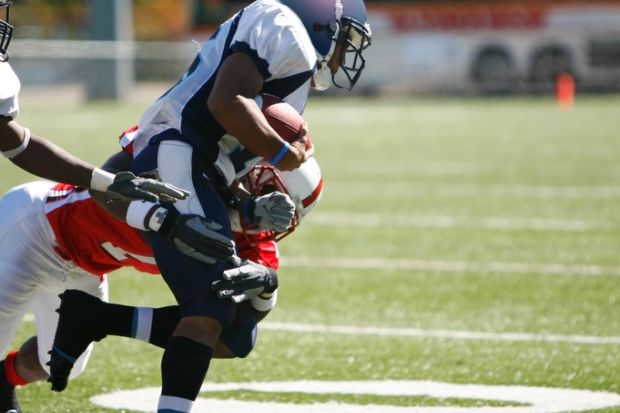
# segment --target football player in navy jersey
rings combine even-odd
[[[210,286],[235,264],[218,262],[201,262],[181,253],[156,232],[167,215],[173,211],[183,214],[197,214],[219,224],[222,235],[231,239],[232,233],[227,212],[226,188],[263,159],[284,171],[296,169],[307,159],[307,131],[303,131],[295,141],[287,142],[268,124],[255,98],[262,93],[272,95],[288,103],[301,113],[304,109],[311,86],[323,91],[331,84],[348,89],[355,85],[365,66],[363,52],[370,44],[371,35],[363,0],[261,0],[252,3],[222,24],[211,38],[203,45],[194,61],[179,81],[145,111],[141,119],[135,143],[132,173],[156,170],[164,181],[190,190],[192,196],[169,207],[137,201],[130,203],[126,217],[128,223],[137,228],[153,230],[146,233],[163,277],[178,302],[180,319],[166,346],[161,365],[162,387],[157,412],[190,412],[205,377],[221,331],[232,324],[238,303],[218,298]],[[61,364],[62,354],[52,354],[51,379],[54,388],[56,359]],[[223,144],[224,138],[236,141],[238,145]]]
[[[4,18],[0,18],[0,153],[18,166],[27,171],[41,177],[60,182],[64,182],[105,192],[117,198],[157,200],[160,196],[168,200],[187,197],[187,193],[170,185],[152,179],[138,178],[129,172],[125,172],[115,175],[93,166],[70,154],[59,147],[31,132],[16,121],[19,111],[18,94],[21,86],[18,78],[8,62],[8,48],[14,29],[9,23],[9,10],[14,0],[0,0],[0,12],[4,12]]]

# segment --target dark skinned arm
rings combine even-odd
[[[32,133],[30,142],[24,151],[10,160],[19,167],[37,176],[59,182],[67,183],[89,188],[94,167],[69,153],[50,142]],[[0,117],[0,151],[6,151],[18,147],[24,139],[24,128],[17,122],[7,117]]]
[[[87,188],[93,187],[98,190],[106,190],[110,196],[125,199],[137,199],[155,201],[162,198],[173,200],[186,198],[189,193],[166,183],[151,179],[139,179],[128,173],[124,173],[116,175],[105,172],[74,156],[43,138],[31,134],[30,139],[25,148],[17,155],[10,158],[13,163],[32,174],[48,179]],[[0,150],[4,152],[19,148],[23,143],[26,137],[26,129],[10,118],[0,116]]]
[[[207,103],[212,114],[222,127],[239,140],[241,144],[253,153],[267,160],[273,159],[281,150],[285,142],[269,124],[254,99],[262,90],[264,83],[264,79],[252,59],[246,54],[238,52],[229,56],[222,65],[217,75],[213,89]],[[290,144],[290,149],[276,166],[282,170],[291,170],[300,166],[306,159],[305,151],[307,130],[294,142]]]
[[[117,200],[111,200],[105,193],[97,191],[89,190],[90,194],[99,206],[115,217],[124,221],[126,216],[129,201]],[[121,171],[127,170],[131,167],[132,157],[124,151],[120,151],[112,156],[103,164],[102,169],[114,173]],[[253,196],[243,186],[238,180],[235,180],[230,188],[233,193],[241,199],[249,199]]]

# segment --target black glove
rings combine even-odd
[[[237,303],[251,299],[263,293],[272,293],[277,289],[278,285],[277,272],[270,268],[252,261],[244,260],[241,266],[230,269],[223,272],[223,279],[212,282],[212,290],[216,292],[219,298],[230,298]]]
[[[173,185],[149,178],[137,177],[131,172],[126,171],[117,173],[112,184],[109,185],[106,192],[110,199],[121,200],[144,200],[152,202],[162,201],[171,202],[186,199],[190,193]]]
[[[232,240],[218,232],[222,227],[215,222],[196,214],[181,214],[172,207],[165,208],[159,205],[147,218],[147,222],[151,220],[150,216],[154,215],[156,220],[160,221],[161,225],[156,232],[160,234],[174,245],[182,253],[207,264],[213,264],[219,261],[230,261],[235,253],[235,246]]]

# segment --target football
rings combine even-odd
[[[261,94],[262,102],[262,111],[270,125],[285,141],[292,142],[300,135],[302,127],[306,122],[303,118],[292,106],[276,97],[271,95]],[[305,149],[308,150],[313,147],[308,134],[308,142]]]

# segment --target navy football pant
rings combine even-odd
[[[148,146],[139,153],[132,166],[132,171],[137,174],[148,171],[157,170],[162,180],[190,191],[191,195],[188,199],[175,202],[174,207],[181,213],[199,214],[218,223],[223,227],[219,232],[232,239],[232,235],[227,208],[219,195],[205,159],[187,143],[176,129],[168,129],[153,137]],[[227,263],[219,263],[211,265],[200,262],[181,253],[169,242],[156,233],[146,231],[145,235],[153,250],[154,256],[164,279],[173,293],[180,307],[180,316],[207,316],[217,320],[226,328],[233,321],[236,305],[229,300],[219,299],[211,289],[212,282],[221,278],[222,272],[231,266]]]

